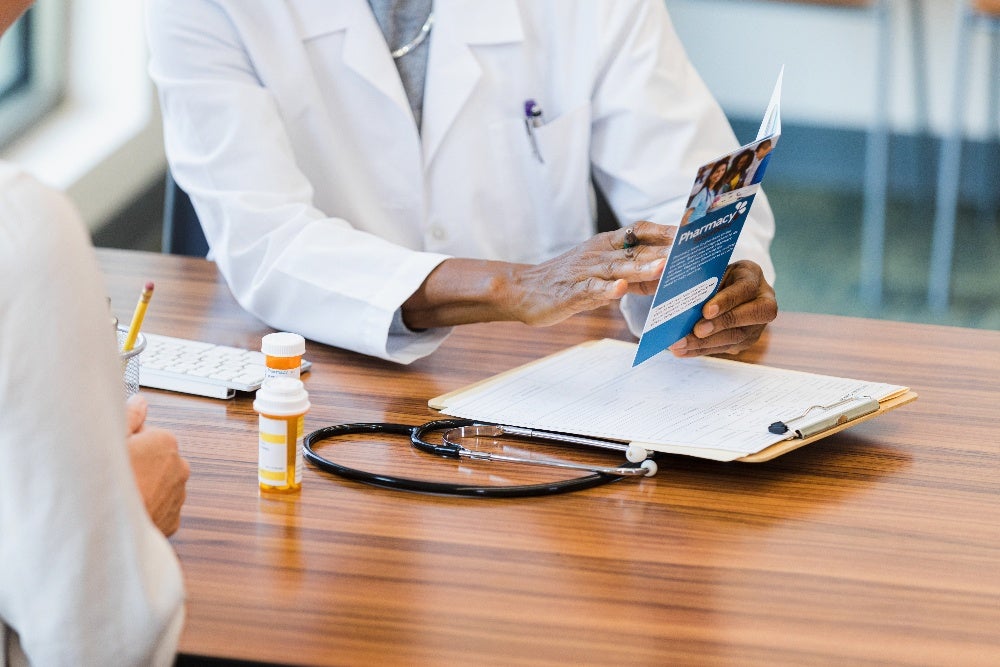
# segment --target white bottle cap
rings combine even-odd
[[[300,356],[304,354],[305,350],[305,340],[301,335],[287,332],[281,332],[265,335],[262,339],[261,348],[261,352],[267,356],[284,357]]]
[[[289,378],[274,378],[266,380],[256,393],[253,407],[256,412],[278,417],[305,414],[310,407],[308,395],[301,380]]]

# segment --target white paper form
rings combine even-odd
[[[449,415],[488,422],[640,443],[648,449],[728,460],[757,452],[790,436],[769,433],[770,423],[795,419],[814,406],[832,405],[848,396],[867,396],[879,400],[905,389],[898,386],[780,369],[708,357],[683,359],[660,355],[637,367],[630,366],[637,344],[614,340],[605,340],[569,349],[497,377],[450,400],[442,411]]]

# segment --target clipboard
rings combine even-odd
[[[715,460],[754,463],[765,462],[856,425],[875,418],[917,399],[918,395],[908,387],[897,386],[788,370],[717,358],[704,358],[698,363],[712,373],[719,369],[720,376],[735,369],[744,374],[766,376],[769,380],[788,378],[804,384],[840,381],[839,386],[864,387],[870,394],[859,394],[809,406],[809,410],[775,405],[775,411],[767,424],[760,424],[766,430],[769,424],[784,420],[789,430],[783,437],[771,437],[775,442],[751,452],[738,454],[710,447],[680,446],[618,436],[608,432],[596,433],[591,430],[579,430],[567,423],[540,423],[533,418],[494,419],[495,415],[476,407],[476,396],[496,393],[495,401],[505,401],[505,392],[517,392],[520,380],[530,384],[536,373],[544,373],[546,363],[558,369],[560,355],[578,355],[566,358],[576,362],[594,359],[593,355],[604,352],[624,358],[635,350],[635,343],[605,339],[586,342],[430,399],[428,406],[451,415],[511,426],[534,428],[571,434],[599,437],[652,451],[693,456]],[[538,393],[532,398],[536,403],[552,397],[553,389],[533,387]],[[686,361],[672,359],[657,362],[664,365]],[[637,371],[623,369],[623,374]],[[873,398],[872,392],[881,392]]]
[[[800,435],[770,446],[754,454],[744,456],[734,460],[743,462],[754,463],[765,462],[789,452],[839,432],[857,424],[876,418],[887,412],[916,400],[919,396],[909,388],[905,388],[895,394],[878,401],[876,409],[857,416],[852,416],[848,413],[838,414],[834,423],[820,431],[804,437]]]

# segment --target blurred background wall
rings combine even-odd
[[[995,204],[1000,185],[997,119],[989,111],[990,82],[997,78],[997,53],[986,30],[974,30],[969,39],[969,91],[963,99],[963,175],[951,298],[945,312],[930,312],[925,299],[940,138],[948,126],[955,54],[955,0],[890,0],[890,80],[885,92],[890,134],[885,282],[883,305],[872,311],[859,301],[862,190],[867,132],[876,115],[879,84],[875,66],[881,34],[870,11],[818,6],[826,3],[771,0],[664,0],[690,56],[728,114],[742,143],[754,137],[780,66],[786,66],[782,103],[783,137],[768,174],[766,187],[779,224],[773,252],[779,275],[777,287],[781,308],[1000,328],[1000,247]],[[66,14],[65,89],[57,108],[0,150],[0,158],[20,162],[45,181],[68,192],[82,212],[98,245],[159,250],[165,164],[155,94],[147,76],[141,2],[126,0],[39,0],[39,6],[58,3]],[[924,41],[917,52],[914,35],[923,31]],[[984,188],[995,197],[982,206]]]
[[[780,305],[785,309],[1000,328],[1000,234],[996,218],[1000,196],[1000,115],[997,110],[1000,45],[997,24],[967,26],[959,45],[955,29],[965,0],[888,0],[884,5],[887,22],[879,22],[878,3],[774,0],[666,0],[675,25],[695,65],[728,114],[742,143],[753,138],[777,71],[785,65],[782,105],[783,135],[765,183],[779,226],[772,250],[779,276],[776,286]],[[888,126],[888,164],[884,174],[887,190],[882,303],[874,309],[863,302],[860,281],[865,243],[861,227],[868,132],[881,116]],[[929,269],[938,190],[940,143],[952,127],[959,127],[963,136],[960,186],[948,304],[943,308],[928,305]],[[964,47],[966,88],[959,101],[958,126],[953,126],[956,57]],[[880,45],[887,44],[884,80],[878,76]]]
[[[695,65],[727,111],[738,118],[760,116],[764,89],[781,65],[787,66],[782,104],[783,119],[794,123],[866,130],[874,115],[875,66],[879,34],[871,13],[820,3],[771,0],[666,0],[666,5]],[[892,81],[888,96],[891,125],[895,132],[910,134],[921,131],[922,116],[929,115],[934,133],[944,130],[952,88],[953,38],[957,0],[890,0]],[[988,32],[977,31],[971,35],[970,92],[967,98],[966,132],[970,138],[983,139],[989,131],[996,132],[996,117],[988,131],[986,94],[990,60]],[[925,64],[929,95],[926,101],[918,105],[914,97],[917,78],[913,65],[914,36],[911,22],[913,5],[919,8],[925,39]]]

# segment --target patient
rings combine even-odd
[[[84,225],[67,200],[11,165],[0,164],[0,454],[0,665],[172,665],[184,615],[182,578],[178,560],[166,537],[178,529],[189,469],[170,432],[145,427],[146,405],[140,397],[124,405],[121,373],[102,280]],[[6,30],[31,3],[24,0],[0,0],[0,32]]]

